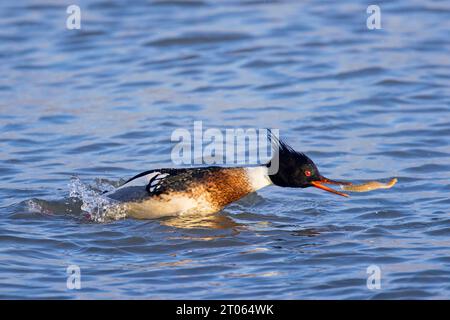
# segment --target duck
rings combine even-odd
[[[277,158],[273,158],[265,164],[252,166],[232,167],[211,166],[203,167],[181,168],[165,168],[148,170],[134,176],[114,190],[107,192],[105,196],[124,205],[130,217],[138,219],[149,219],[197,214],[203,215],[212,214],[220,211],[228,205],[250,194],[270,185],[285,188],[306,188],[313,187],[348,198],[348,194],[343,193],[329,187],[326,185],[347,185],[352,183],[332,180],[322,176],[314,162],[304,153],[296,151],[285,142],[271,135],[274,150],[277,154]],[[278,161],[278,170],[270,170],[273,161]]]

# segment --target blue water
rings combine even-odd
[[[81,30],[66,30],[67,7],[72,1],[1,1],[0,12],[0,298],[115,299],[119,298],[274,299],[425,299],[450,298],[450,144],[450,5],[448,1],[380,1],[382,30],[369,30],[366,26],[366,1],[351,1],[77,1],[82,13]],[[296,148],[308,154],[318,165],[323,174],[332,178],[359,181],[396,177],[400,180],[393,189],[354,194],[348,200],[319,190],[269,187],[232,205],[215,216],[150,220],[134,220],[118,216],[116,220],[88,218],[82,208],[101,190],[107,189],[144,170],[172,166],[170,135],[177,128],[191,129],[195,120],[202,120],[205,128],[279,128],[282,136]],[[81,270],[81,290],[66,287],[68,265],[78,265]],[[372,264],[381,269],[381,289],[367,288],[367,268]]]

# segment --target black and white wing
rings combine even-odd
[[[169,174],[167,173],[159,173],[150,178],[150,179],[146,187],[146,191],[150,194],[157,193],[155,192],[159,191],[162,185],[162,183]]]
[[[121,186],[110,192],[104,195],[115,200],[122,201],[137,201],[142,200],[154,194],[160,190],[162,183],[166,177],[168,177],[170,174],[166,172],[161,172],[157,170],[145,172],[134,177],[129,180]]]

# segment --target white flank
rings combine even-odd
[[[245,168],[249,182],[250,182],[254,191],[258,190],[271,184],[273,184],[272,183],[268,175],[268,168],[265,166],[258,166],[256,167],[249,167]]]
[[[209,204],[202,196],[200,198],[196,199],[181,195],[162,195],[161,198],[156,199],[152,198],[142,202],[128,203],[127,206],[128,212],[131,217],[138,219],[149,219],[172,216],[179,216],[193,214],[202,215],[216,213],[216,209]]]

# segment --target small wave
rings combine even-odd
[[[226,42],[239,41],[247,40],[251,37],[247,34],[243,33],[232,33],[214,32],[209,33],[191,33],[183,34],[177,37],[169,37],[153,40],[144,44],[146,46],[164,47],[177,46],[189,46],[211,44]]]
[[[126,204],[118,202],[107,197],[105,193],[114,189],[117,183],[100,179],[96,179],[93,184],[85,184],[77,177],[72,177],[68,185],[69,189],[68,197],[61,199],[49,200],[34,198],[25,201],[15,206],[12,211],[14,218],[27,218],[31,215],[59,216],[68,216],[85,221],[102,223],[122,219],[127,216],[127,209]]]

